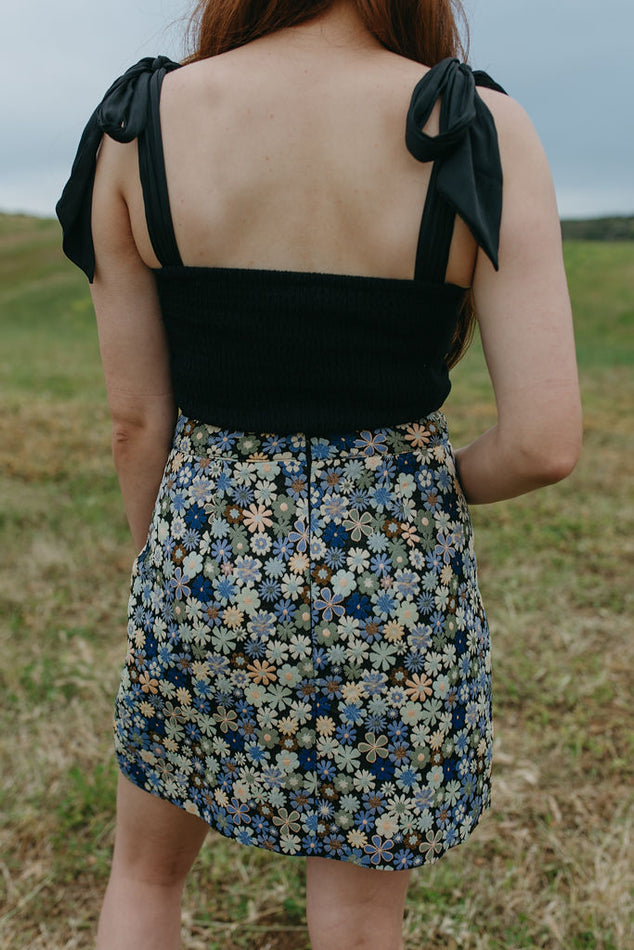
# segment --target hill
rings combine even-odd
[[[634,216],[613,216],[597,218],[561,220],[563,240],[617,241],[629,241],[634,240]]]

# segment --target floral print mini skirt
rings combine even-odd
[[[135,785],[204,819],[213,828],[238,842],[290,855],[327,857],[377,869],[407,869],[435,861],[448,849],[466,840],[490,802],[492,742],[490,635],[478,587],[469,512],[459,484],[443,413],[435,412],[412,423],[328,437],[230,431],[180,415],[145,545],[133,565],[129,603],[128,648],[115,709],[115,743],[120,770]]]

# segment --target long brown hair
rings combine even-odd
[[[465,12],[460,0],[351,0],[365,26],[386,49],[430,67],[448,57],[458,57],[466,61],[468,53],[468,29]],[[253,0],[198,0],[190,21],[189,36],[193,51],[184,62],[190,63],[223,53],[281,29],[298,25],[324,13],[334,5],[333,0]],[[468,293],[462,308],[451,349],[445,358],[450,368],[461,358],[473,335],[475,320],[472,294]],[[463,43],[459,26],[466,38]]]

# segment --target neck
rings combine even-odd
[[[299,48],[331,49],[335,51],[341,48],[354,49],[383,48],[377,39],[366,28],[352,0],[335,0],[331,7],[323,13],[299,25],[278,31],[280,36],[284,36],[286,41],[290,41]]]

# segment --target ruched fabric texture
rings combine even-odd
[[[456,286],[336,275],[230,269],[187,269],[166,267],[156,271],[157,287],[172,360],[172,383],[179,408],[189,417],[217,421],[223,428],[286,433],[300,431],[314,435],[399,423],[416,418],[422,406],[425,415],[443,404],[452,386],[444,357],[450,346],[464,292]]]

